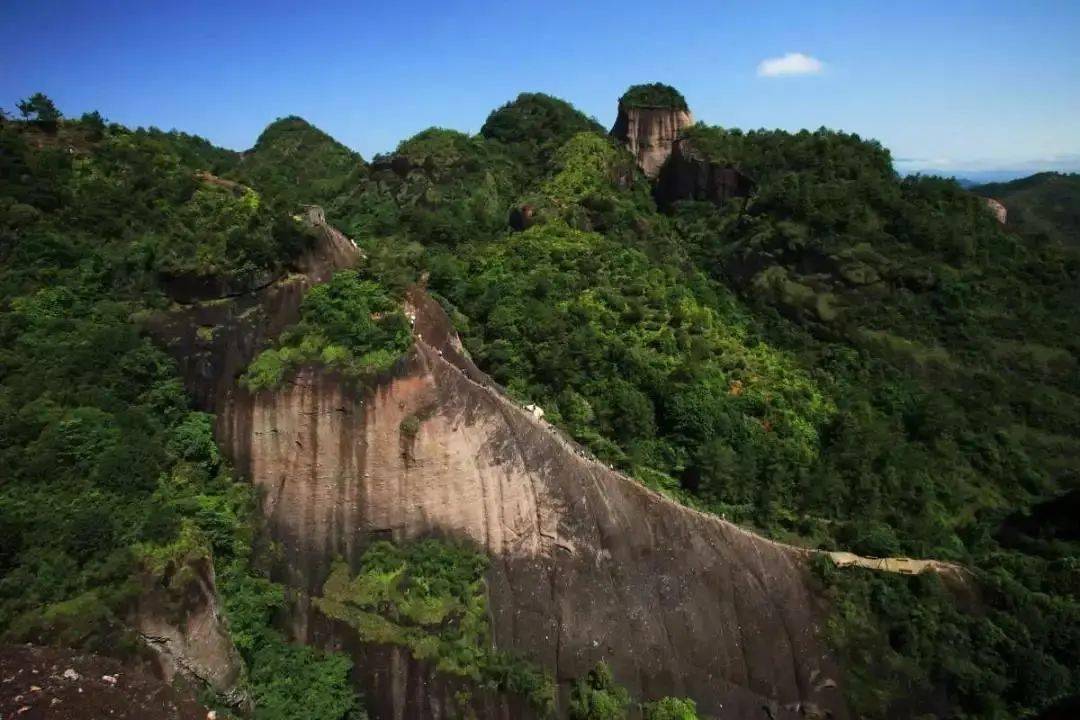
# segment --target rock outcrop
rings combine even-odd
[[[1007,222],[1007,208],[999,201],[992,198],[984,198],[984,202],[991,213],[992,213],[999,223],[1004,224]]]
[[[550,427],[480,383],[451,361],[453,350],[424,341],[393,378],[359,398],[334,376],[309,368],[283,391],[250,396],[240,393],[222,414],[221,437],[241,471],[263,490],[270,532],[282,548],[281,578],[302,591],[317,594],[336,555],[355,563],[371,538],[405,540],[434,535],[472,540],[493,558],[488,577],[496,644],[551,668],[562,682],[581,676],[602,659],[609,662],[617,678],[642,699],[681,694],[696,699],[702,712],[736,718],[763,718],[761,707],[771,707],[775,718],[804,717],[797,708],[815,706],[844,718],[844,704],[834,685],[837,675],[820,636],[821,617],[807,570],[805,553],[759,538],[717,518],[683,508],[590,459]],[[349,643],[303,612],[293,619],[296,635],[319,645],[345,646]],[[369,689],[382,718],[401,713],[390,690]],[[400,427],[409,416],[423,418],[414,437],[405,437]],[[410,697],[422,689],[404,686],[398,696]]]
[[[670,157],[660,170],[655,191],[657,202],[663,207],[681,200],[699,200],[721,205],[734,197],[746,197],[752,192],[754,185],[753,181],[734,167],[713,161],[693,147],[692,141],[687,138],[679,138],[674,143]]]
[[[217,594],[213,564],[207,559],[190,561],[170,571],[164,580],[148,575],[143,578],[143,587],[131,615],[131,624],[155,657],[156,673],[168,683],[183,679],[196,690],[206,686],[231,706],[246,706],[249,701],[240,685],[243,663],[226,629]]]
[[[324,274],[315,271],[285,279],[244,299],[184,309],[157,327],[161,334],[179,333],[172,343],[190,385],[204,408],[216,412],[218,438],[239,472],[260,488],[269,532],[282,551],[275,575],[294,589],[296,598],[290,620],[294,637],[321,646],[350,651],[357,659],[357,677],[377,718],[436,718],[448,716],[458,680],[437,673],[399,648],[362,645],[350,631],[317,614],[309,599],[320,592],[335,556],[355,564],[373,539],[408,540],[432,535],[471,541],[491,557],[488,578],[494,639],[499,648],[520,654],[553,672],[561,684],[563,711],[570,682],[604,659],[637,699],[689,695],[704,714],[735,718],[847,717],[835,667],[821,638],[822,613],[807,566],[808,551],[774,543],[715,517],[680,506],[593,460],[551,426],[510,401],[466,356],[440,306],[419,289],[409,293],[409,315],[414,318],[415,347],[387,378],[362,393],[328,371],[306,367],[281,389],[252,395],[234,382],[244,365],[275,332],[296,317],[301,291]],[[475,691],[470,708],[479,718],[523,718],[531,716],[516,700]],[[328,233],[312,266],[323,269],[356,259]],[[212,322],[221,332],[195,332],[201,322]]]
[[[611,131],[612,136],[624,143],[637,160],[638,165],[649,178],[656,178],[672,151],[673,146],[681,131],[693,125],[694,121],[690,110],[662,107],[628,107],[624,102],[620,102],[617,119]]]

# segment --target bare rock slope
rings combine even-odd
[[[678,505],[593,460],[548,425],[509,400],[465,357],[442,309],[420,289],[409,293],[417,343],[392,374],[366,393],[357,393],[332,373],[308,367],[280,390],[251,395],[234,380],[255,349],[295,315],[300,290],[357,255],[327,228],[319,271],[280,281],[242,301],[183,309],[157,328],[180,355],[197,350],[184,364],[188,382],[206,408],[217,413],[219,439],[241,473],[262,489],[269,531],[283,551],[278,577],[304,595],[318,594],[336,555],[356,563],[366,544],[377,537],[404,540],[433,535],[471,540],[492,557],[488,578],[495,643],[540,663],[564,682],[582,675],[602,659],[640,700],[672,695],[693,697],[704,714],[729,718],[847,717],[835,668],[821,639],[821,615],[806,566],[807,552],[759,537],[717,518]],[[358,647],[343,629],[321,620],[302,598],[292,619],[298,639],[357,652],[359,678],[379,718],[433,718],[445,716],[451,691],[432,671],[397,649]],[[526,717],[528,712],[507,701],[473,705],[480,718]],[[418,432],[402,432],[406,418],[419,420]]]
[[[617,118],[611,132],[614,137],[626,144],[631,153],[635,156],[643,172],[650,178],[656,177],[672,152],[672,148],[681,131],[693,125],[694,121],[690,111],[681,109],[661,107],[628,107],[620,101]]]
[[[243,663],[225,626],[217,591],[213,565],[208,559],[190,561],[165,577],[146,575],[141,578],[142,587],[131,613],[131,624],[152,654],[155,674],[170,683],[179,679],[194,687],[209,689],[230,706],[248,707],[250,700],[242,684]]]

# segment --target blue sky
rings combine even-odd
[[[988,170],[1080,169],[1080,1],[887,2],[851,0],[832,2],[567,2],[459,2],[443,0],[384,2],[77,2],[5,0],[0,8],[0,106],[13,110],[16,100],[41,89],[70,115],[97,108],[112,121],[187,130],[234,149],[250,148],[262,127],[278,116],[299,114],[368,157],[431,125],[476,132],[489,111],[523,91],[544,91],[567,99],[608,126],[614,120],[617,97],[629,84],[659,80],[682,89],[698,119],[725,126],[794,128],[828,126],[879,139],[892,150],[900,169],[937,168],[971,174]]]

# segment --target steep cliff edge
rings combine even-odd
[[[733,197],[746,197],[753,191],[754,182],[734,167],[712,159],[694,145],[690,138],[680,137],[673,144],[670,156],[659,171],[655,193],[657,201],[662,207],[681,200],[692,200],[707,201],[720,206]]]
[[[204,558],[187,562],[163,579],[148,575],[142,579],[142,590],[131,613],[131,622],[147,648],[155,654],[155,674],[172,684],[179,676],[199,690],[205,685],[229,705],[242,707],[250,704],[250,699],[241,687],[243,662],[224,625],[212,563]]]
[[[693,125],[694,121],[684,99],[674,88],[657,84],[632,87],[620,98],[617,118],[610,134],[628,147],[646,176],[655,179],[671,153],[673,146],[681,131]]]
[[[491,391],[473,383],[430,347],[422,343],[400,376],[380,387],[360,405],[336,379],[308,370],[286,392],[237,400],[224,435],[237,463],[266,494],[264,507],[273,536],[282,544],[290,584],[317,593],[336,554],[355,561],[366,539],[375,536],[403,540],[430,535],[468,537],[495,558],[489,578],[497,643],[519,651],[555,671],[563,681],[583,674],[599,660],[607,659],[618,678],[639,696],[690,695],[705,712],[760,718],[762,705],[778,705],[776,717],[796,717],[795,707],[811,702],[843,718],[842,700],[824,681],[836,675],[818,635],[819,617],[801,555],[716,519],[675,505],[579,454],[555,433]],[[426,416],[413,440],[402,438],[401,423],[408,416]]]
[[[436,675],[398,649],[360,647],[344,628],[325,621],[311,609],[309,598],[318,594],[337,555],[356,565],[364,546],[376,538],[404,540],[433,535],[472,541],[492,558],[488,579],[495,643],[543,665],[564,682],[583,675],[601,659],[610,663],[617,679],[643,700],[669,695],[692,696],[704,713],[739,718],[847,717],[834,666],[820,636],[821,615],[806,566],[807,552],[765,540],[717,518],[680,506],[592,460],[550,426],[506,399],[466,357],[441,307],[419,289],[408,296],[417,344],[391,375],[363,394],[335,375],[317,368],[305,368],[282,389],[252,395],[235,381],[253,354],[296,317],[303,290],[360,257],[354,245],[314,217],[322,238],[294,274],[246,297],[181,308],[155,327],[180,359],[186,380],[204,408],[218,413],[218,437],[240,474],[261,488],[268,531],[282,549],[277,575],[300,593],[291,622],[296,637],[323,646],[349,649],[358,655],[358,675],[380,717],[438,717],[446,712],[448,689],[431,685]],[[484,717],[524,717],[511,705],[494,701],[473,706]],[[409,418],[415,419],[416,433],[402,430]]]
[[[254,395],[238,389],[219,410],[220,439],[241,473],[262,489],[269,531],[282,548],[281,579],[309,594],[318,594],[335,555],[355,563],[371,538],[410,539],[433,535],[471,540],[493,558],[488,578],[496,643],[552,669],[564,681],[583,675],[601,658],[610,663],[618,680],[644,699],[676,694],[693,697],[705,713],[737,718],[798,717],[818,712],[847,717],[833,667],[819,634],[820,615],[805,565],[806,553],[760,538],[724,521],[675,504],[589,458],[552,428],[504,398],[462,354],[441,308],[419,291],[410,295],[418,342],[393,377],[360,396],[334,375],[309,367],[282,390]],[[415,669],[399,672],[396,683],[364,683],[381,717],[400,717],[402,700],[426,691],[407,683],[425,681]],[[303,601],[293,623],[296,635],[316,644],[349,647],[349,639],[305,611]],[[412,704],[409,717],[436,717],[441,708]],[[407,417],[420,421],[415,435],[402,432]]]

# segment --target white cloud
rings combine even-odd
[[[787,53],[781,57],[764,59],[758,66],[757,71],[758,77],[771,77],[795,75],[811,75],[820,74],[824,68],[824,63],[814,57],[799,53]]]

